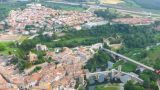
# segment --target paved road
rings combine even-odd
[[[155,71],[155,69],[151,67],[145,65],[141,63],[136,61],[136,60],[131,59],[123,55],[117,53],[108,49],[102,48],[102,50],[115,55],[121,58],[133,63],[145,68],[146,69],[153,71]]]

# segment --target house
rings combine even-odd
[[[47,51],[48,49],[46,45],[38,44],[36,46],[36,50],[39,51],[39,50],[42,51]]]
[[[93,44],[91,47],[91,49],[96,50],[103,47],[103,43],[96,43],[98,44]]]
[[[89,28],[89,29],[96,26],[103,25],[107,24],[109,22],[105,21],[99,21],[97,22],[90,22],[86,23],[83,25],[81,26],[84,28]]]
[[[29,31],[23,31],[22,34],[25,35],[29,35]]]
[[[3,30],[4,28],[4,24],[6,23],[0,22],[0,30]]]
[[[37,55],[31,52],[29,52],[28,58],[30,62],[32,62],[38,60],[38,59]]]

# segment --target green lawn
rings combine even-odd
[[[6,54],[4,55],[9,54],[9,52],[14,53],[17,51],[17,48],[14,48],[14,42],[0,42],[0,45],[3,45],[5,49],[2,51],[0,51],[0,54]]]
[[[129,62],[125,62],[122,60],[117,62],[113,65],[113,68],[118,68],[119,65],[123,66],[122,67],[122,71],[128,72],[132,72],[135,71],[137,66],[136,65]]]
[[[18,48],[15,48],[15,42],[11,41],[1,41],[0,44],[1,45],[4,47],[4,50],[0,50],[0,54],[4,54],[5,55],[9,54],[10,51],[11,54],[15,54],[18,50]],[[21,42],[28,38],[30,36],[21,36],[19,40],[17,41],[20,42]]]
[[[120,86],[119,88],[119,85],[98,85],[97,87],[96,85],[96,90],[119,90]]]

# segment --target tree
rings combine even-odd
[[[97,51],[99,52],[95,54],[93,58],[90,59],[87,63],[85,67],[86,68],[90,71],[92,72],[96,71],[96,68],[105,69],[107,67],[107,63],[110,59],[111,61],[111,59],[106,53],[102,51]]]
[[[109,9],[105,9],[107,10],[98,10],[94,12],[98,17],[101,17],[107,20],[111,20],[112,19],[117,18],[117,13],[115,12],[113,12]]]
[[[133,81],[128,81],[124,86],[124,90],[145,90],[143,87],[137,84],[134,84]]]

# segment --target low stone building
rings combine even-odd
[[[37,55],[31,52],[29,52],[28,58],[30,62],[32,62],[38,60],[38,59]]]
[[[36,50],[39,51],[39,50],[43,51],[47,51],[48,49],[46,45],[38,44],[36,46]]]

